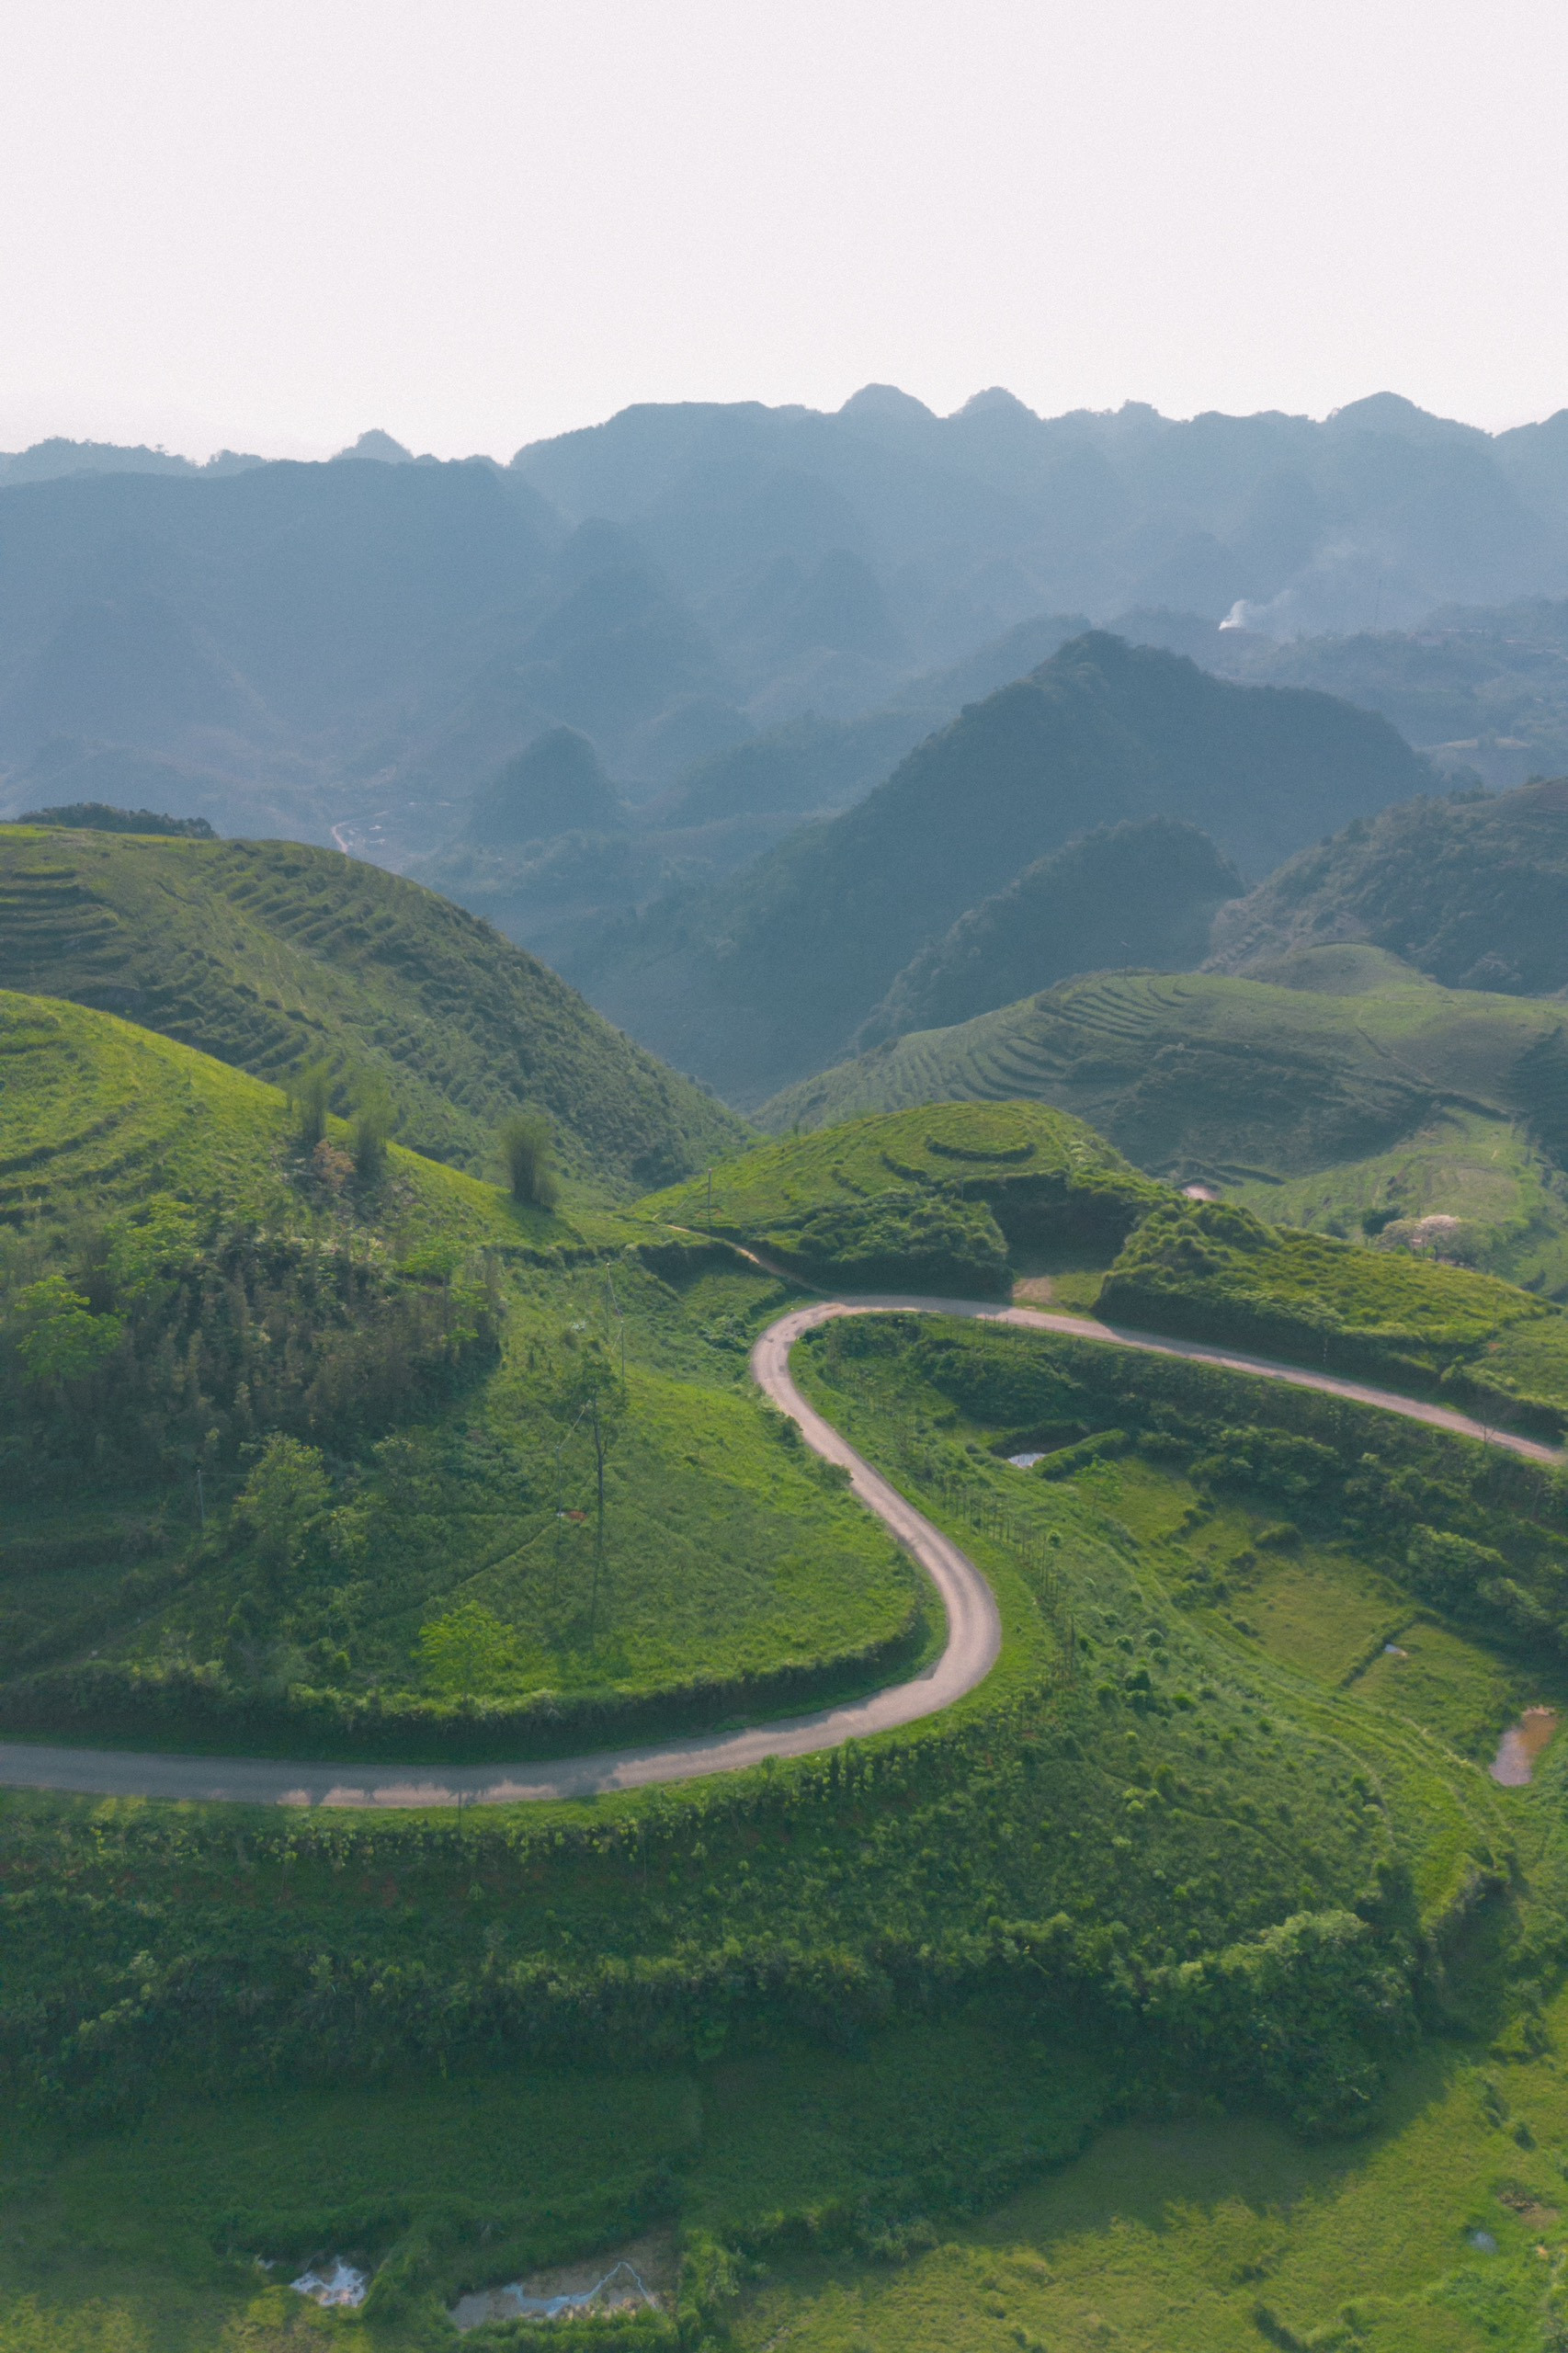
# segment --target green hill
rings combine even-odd
[[[1508,792],[1418,800],[1355,823],[1332,839],[1300,852],[1246,897],[1221,911],[1211,944],[1214,969],[1267,976],[1271,966],[1296,950],[1334,941],[1363,941],[1390,951],[1451,987],[1540,995],[1568,988],[1568,779],[1532,783]]]
[[[1098,1313],[1131,1327],[1234,1345],[1419,1391],[1439,1386],[1498,1416],[1556,1433],[1568,1422],[1568,1318],[1517,1284],[1454,1263],[1444,1252],[1345,1238],[1267,1222],[1240,1202],[1189,1199],[1138,1173],[1084,1122],[1035,1102],[939,1102],[794,1133],[642,1205],[663,1220],[734,1240],[824,1288],[1017,1297]],[[1531,1236],[1538,1255],[1568,1258],[1568,1220],[1560,1202]]]
[[[0,826],[0,983],[115,1011],[278,1085],[318,1059],[334,1069],[339,1107],[371,1075],[391,1091],[400,1139],[420,1152],[489,1173],[496,1126],[521,1103],[546,1108],[561,1130],[563,1159],[571,1173],[624,1191],[667,1180],[738,1141],[741,1125],[694,1086],[627,1041],[550,970],[436,893],[333,852],[286,843],[157,839]]]
[[[923,1103],[1027,1097],[1055,1105],[1091,1123],[1138,1166],[1180,1185],[1198,1183],[1248,1204],[1270,1220],[1342,1233],[1415,1224],[1430,1215],[1460,1220],[1465,1256],[1513,1279],[1568,1289],[1568,1017],[1559,1006],[1442,988],[1374,949],[1345,947],[1302,953],[1272,983],[1212,974],[1092,974],[957,1027],[909,1035],[780,1095],[760,1116],[775,1131]]]
[[[985,1106],[954,1103],[859,1120],[763,1147],[642,1204],[644,1213],[746,1244],[812,1274],[868,1291],[884,1286],[987,1294],[1010,1284],[1009,1254],[1048,1247],[1111,1255],[1140,1216],[1164,1197],[1082,1122],[1034,1104],[1009,1102]]]
[[[0,1732],[89,1732],[165,1744],[395,1754],[580,1746],[888,1679],[927,1639],[922,1586],[876,1525],[778,1436],[745,1380],[745,1334],[785,1295],[776,1280],[723,1267],[648,1222],[523,1208],[474,1177],[399,1149],[356,1157],[354,1131],[335,1124],[312,1143],[278,1092],[176,1042],[61,999],[0,996]]]
[[[856,1042],[862,1050],[912,1030],[952,1026],[1071,975],[1135,963],[1165,970],[1187,970],[1202,961],[1216,909],[1244,890],[1241,878],[1206,835],[1190,826],[1155,818],[1091,831],[1026,869],[1006,890],[967,912],[946,934],[913,960],[862,1026]]]
[[[974,705],[911,754],[882,786],[841,816],[800,831],[731,881],[656,899],[637,919],[612,926],[571,961],[572,975],[598,1005],[653,1049],[747,1104],[836,1057],[911,960],[1038,859],[1096,825],[1154,814],[1202,827],[1245,871],[1266,871],[1314,835],[1423,789],[1430,773],[1384,721],[1312,693],[1233,687],[1177,657],[1093,632],[1070,643],[1028,676]]]

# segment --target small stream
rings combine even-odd
[[[1519,1722],[1505,1730],[1490,1770],[1493,1780],[1504,1787],[1524,1787],[1532,1782],[1534,1763],[1551,1741],[1560,1722],[1556,1710],[1540,1706],[1526,1709]]]

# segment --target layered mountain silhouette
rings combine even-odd
[[[1312,692],[1242,688],[1212,678],[1185,659],[1096,632],[1074,641],[1028,676],[975,705],[910,754],[886,782],[838,818],[801,830],[725,884],[656,900],[635,921],[612,926],[567,966],[596,1004],[656,1051],[740,1102],[754,1102],[838,1056],[911,959],[937,943],[959,917],[1078,835],[1128,819],[1160,816],[1202,828],[1242,870],[1264,874],[1307,840],[1429,786],[1432,774],[1387,722]]]
[[[927,726],[1039,663],[1052,614],[1131,619],[1132,636],[1178,621],[1204,666],[1326,687],[1384,710],[1418,744],[1469,743],[1490,781],[1512,781],[1555,760],[1535,756],[1525,692],[1493,710],[1485,680],[1500,665],[1523,681],[1508,623],[1471,660],[1469,621],[1450,617],[1425,654],[1408,633],[1436,609],[1568,597],[1568,415],[1491,437],[1383,393],[1319,421],[1281,415],[1171,421],[1142,406],[1043,419],[994,388],[943,418],[892,388],[871,386],[834,415],[751,404],[651,405],[519,450],[509,465],[418,458],[379,426],[325,464],[265,463],[226,453],[200,468],[165,451],[58,441],[0,458],[0,810],[37,803],[20,779],[55,737],[180,766],[220,828],[345,837],[393,864],[454,841],[477,788],[552,726],[578,729],[631,800],[679,788],[690,767],[782,725],[856,723],[926,694]],[[1014,638],[1009,666],[929,705],[928,683]],[[791,788],[796,811],[835,805],[826,762]],[[1338,643],[1374,634],[1381,652],[1324,654],[1325,631]]]

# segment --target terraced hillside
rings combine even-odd
[[[1344,947],[1305,950],[1289,965],[1290,986],[1209,974],[1118,973],[1088,976],[951,1029],[913,1034],[786,1092],[758,1115],[772,1129],[824,1123],[924,1102],[1023,1097],[1054,1104],[1093,1125],[1142,1168],[1179,1184],[1200,1183],[1281,1222],[1344,1232],[1447,1215],[1470,1229],[1464,1246],[1492,1270],[1556,1290],[1568,1287],[1568,1017],[1558,1004],[1444,989],[1374,949]]]
[[[741,1122],[616,1031],[557,976],[470,915],[420,887],[330,851],[279,842],[206,842],[0,826],[0,985],[112,1010],[278,1085],[318,1059],[335,1070],[340,1108],[371,1074],[391,1091],[401,1140],[420,1152],[488,1173],[496,1126],[523,1103],[546,1108],[559,1125],[567,1168],[610,1188],[639,1189],[678,1175],[742,1137]]]
[[[0,1728],[321,1752],[571,1745],[887,1680],[927,1642],[923,1587],[878,1527],[778,1437],[745,1380],[745,1337],[782,1288],[608,1211],[525,1209],[481,1180],[396,1148],[356,1161],[353,1132],[335,1124],[311,1144],[276,1090],[163,1037],[69,1002],[0,995]]]

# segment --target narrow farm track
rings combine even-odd
[[[888,1296],[826,1301],[790,1311],[768,1326],[753,1347],[752,1370],[761,1390],[798,1427],[815,1453],[848,1471],[853,1493],[886,1524],[934,1582],[947,1615],[949,1637],[938,1660],[918,1677],[840,1707],[745,1729],[647,1746],[518,1766],[351,1768],[267,1759],[225,1759],[0,1742],[0,1784],[80,1794],[197,1802],[393,1808],[512,1803],[580,1798],[751,1767],[767,1757],[801,1756],[903,1725],[947,1709],[983,1681],[1000,1652],[1001,1626],[992,1589],[969,1556],[884,1480],[801,1395],[789,1371],[790,1350],[802,1333],[833,1318],[855,1313],[910,1312],[988,1320],[1143,1352],[1185,1358],[1346,1399],[1551,1463],[1562,1459],[1557,1449],[1485,1427],[1453,1410],[1303,1369],[1207,1346],[1110,1327],[1089,1319],[985,1302]]]

